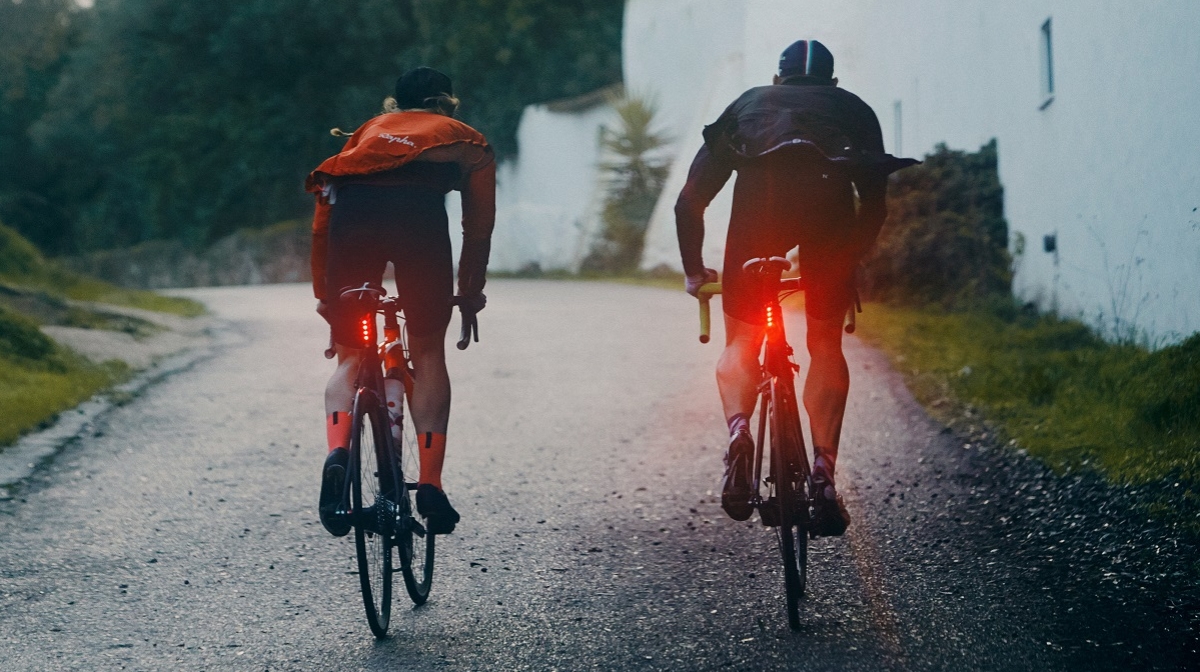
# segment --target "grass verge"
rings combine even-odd
[[[95,364],[57,345],[41,333],[34,322],[13,312],[0,309],[0,410],[0,446],[10,444],[26,431],[47,426],[62,412],[86,400],[99,391],[128,378],[129,368],[118,362]]]
[[[150,291],[121,288],[96,279],[72,273],[60,268],[51,266],[37,276],[27,276],[20,279],[21,284],[61,295],[68,299],[124,306],[188,317],[203,315],[205,311],[203,304],[186,298],[167,296]]]
[[[993,307],[953,313],[870,304],[859,321],[859,335],[884,350],[907,380],[915,396],[942,422],[972,433],[994,433],[998,439],[1025,450],[1059,471],[1094,469],[1113,482],[1140,485],[1159,482],[1177,490],[1185,511],[1200,511],[1200,351],[1200,334],[1176,345],[1152,352],[1133,345],[1105,343],[1081,323],[1043,315],[1025,314],[1006,302]]]
[[[53,261],[45,259],[35,246],[12,229],[0,224],[0,281],[28,290],[39,290],[52,296],[82,301],[89,301],[138,308],[190,317],[205,313],[203,304],[187,299],[160,295],[153,292],[120,288],[100,280],[69,271]]]

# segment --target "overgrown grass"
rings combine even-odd
[[[10,444],[26,431],[48,425],[59,413],[76,405],[103,389],[128,377],[129,369],[118,362],[95,364],[57,345],[39,331],[35,323],[10,311],[0,309],[0,410],[0,446]]]
[[[861,337],[885,350],[908,380],[916,397],[944,421],[961,428],[983,431],[985,423],[1004,441],[1010,441],[1059,470],[1091,468],[1117,483],[1181,482],[1195,506],[1200,495],[1195,487],[1200,481],[1200,334],[1174,346],[1151,352],[1137,346],[1106,343],[1080,323],[1049,316],[1021,313],[1008,301],[991,308],[951,313],[871,304],[859,320]]]
[[[80,301],[90,301],[138,308],[190,317],[205,313],[203,305],[189,299],[165,296],[148,291],[124,289],[99,280],[72,272],[43,257],[36,247],[13,230],[0,224],[0,281],[25,288],[40,290],[52,295]]]
[[[157,295],[150,292],[120,289],[109,284],[68,271],[43,257],[34,246],[11,229],[0,225],[0,446],[9,445],[25,432],[46,426],[60,413],[75,406],[101,391],[129,377],[131,371],[124,363],[113,361],[97,364],[58,345],[39,330],[39,322],[91,328],[117,329],[139,337],[153,333],[158,327],[145,321],[72,306],[65,299],[115,304],[189,316],[201,314],[204,308],[196,302]]]

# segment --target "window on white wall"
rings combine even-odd
[[[902,156],[902,104],[900,100],[894,101],[894,135],[893,154],[897,156]]]
[[[1043,101],[1039,109],[1044,109],[1053,101],[1055,88],[1053,61],[1052,22],[1051,18],[1047,18],[1041,27],[1040,36],[1041,50],[1041,85]]]

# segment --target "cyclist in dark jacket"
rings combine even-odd
[[[887,174],[917,162],[886,155],[878,122],[871,108],[855,95],[837,87],[832,54],[816,40],[800,40],[784,50],[772,85],[748,89],[703,131],[705,142],[697,154],[675,208],[678,236],[689,293],[695,295],[702,283],[716,281],[717,273],[703,264],[704,210],[736,170],[738,175],[725,250],[722,299],[727,343],[717,367],[718,384],[730,435],[722,497],[723,508],[736,521],[750,517],[750,458],[754,449],[747,422],[754,409],[761,372],[758,357],[765,331],[761,295],[742,272],[743,263],[754,257],[782,256],[798,245],[798,266],[806,282],[807,345],[812,358],[802,397],[810,419],[815,455],[813,474],[819,534],[842,535],[850,520],[835,491],[834,471],[849,383],[848,369],[841,348],[842,321],[854,298],[854,275],[858,262],[873,243],[885,219]]]

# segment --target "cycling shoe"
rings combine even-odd
[[[825,536],[842,536],[851,522],[850,516],[842,498],[836,491],[833,478],[823,466],[818,466],[813,469],[810,494],[812,499],[815,516],[814,525],[812,532],[812,537]]]
[[[454,531],[456,525],[460,518],[458,512],[453,508],[444,492],[431,484],[420,484],[417,489],[416,498],[417,510],[420,516],[426,518],[426,525],[429,532],[433,534],[448,534]]]
[[[327,531],[334,536],[345,536],[351,528],[349,517],[336,513],[342,502],[343,489],[346,479],[346,474],[349,458],[348,451],[344,448],[337,448],[329,452],[323,470],[318,510],[320,521]]]
[[[754,451],[753,440],[747,430],[743,428],[735,432],[731,438],[728,451],[725,457],[725,469],[722,486],[721,506],[734,521],[744,521],[750,518],[754,510],[750,501],[752,496],[751,463]]]

